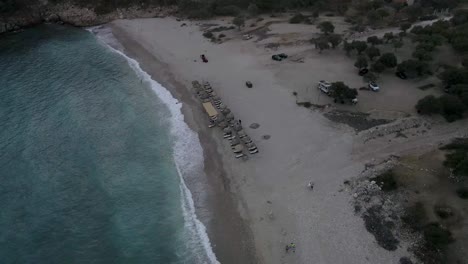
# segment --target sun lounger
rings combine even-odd
[[[246,156],[244,155],[246,154],[241,153],[239,154],[238,154],[234,157],[239,158]]]
[[[258,149],[256,149],[248,152],[251,154],[255,154],[259,152]]]

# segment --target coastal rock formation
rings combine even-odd
[[[70,4],[60,4],[52,6],[40,6],[26,10],[22,10],[6,15],[4,14],[0,16],[0,34],[43,23],[52,23],[67,24],[82,27],[100,25],[116,19],[139,18],[164,17],[177,11],[177,7],[173,6],[168,6],[164,7],[156,6],[142,8],[137,6],[126,8],[118,8],[109,13],[103,14],[97,14],[93,8],[83,7]]]

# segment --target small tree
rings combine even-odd
[[[444,117],[448,122],[452,122],[457,120],[463,118],[463,115],[466,109],[465,105],[462,102],[458,97],[451,95],[442,95],[439,100],[441,101],[442,107],[442,114]]]
[[[380,50],[376,47],[372,46],[368,48],[367,47],[366,53],[370,60],[372,60],[376,57],[380,56]]]
[[[359,56],[356,61],[354,65],[355,67],[359,69],[366,68],[368,67],[368,63],[366,57],[362,56]]]
[[[386,68],[384,64],[383,64],[379,61],[378,61],[373,64],[372,63],[371,70],[374,72],[378,73],[382,73],[385,69]]]
[[[383,41],[376,36],[371,36],[367,38],[367,43],[371,44],[373,46],[383,43],[381,42]]]
[[[376,74],[373,73],[373,72],[369,72],[363,76],[364,81],[367,82],[374,82],[378,79]]]
[[[406,32],[410,27],[411,29],[411,23],[407,22],[405,22],[400,25],[400,30],[403,30],[401,31]]]
[[[233,19],[232,23],[237,26],[240,31],[241,29],[245,24],[245,20],[244,17],[240,16],[238,16]]]
[[[250,3],[248,6],[247,10],[248,12],[251,16],[255,16],[259,13],[259,9],[257,5],[254,3]]]
[[[356,89],[352,89],[350,88],[342,82],[335,82],[331,84],[331,93],[330,95],[335,99],[335,103],[337,101],[344,103],[345,100],[351,100],[355,98],[356,98],[358,93]]]
[[[384,34],[383,38],[384,38],[386,43],[390,43],[388,42],[394,38],[394,36],[393,32],[388,32]]]
[[[324,21],[318,25],[318,27],[324,34],[328,34],[333,33],[335,28],[333,24],[329,21]]]
[[[422,76],[427,73],[429,72],[429,66],[427,63],[411,59],[409,60],[404,61],[397,66],[397,71],[404,72],[408,77],[409,78],[414,78],[418,76]]]
[[[393,48],[394,46],[395,51],[400,48],[403,47],[403,42],[401,40],[395,39],[394,39],[392,43],[393,43]]]
[[[416,49],[412,54],[413,57],[421,61],[431,61],[433,59],[431,53],[423,49]]]
[[[385,67],[389,68],[393,68],[397,66],[397,60],[396,56],[392,53],[385,53],[379,58],[379,62],[381,62]]]
[[[404,40],[402,39],[408,34],[405,32],[399,32],[398,37],[399,35],[400,41]]]
[[[343,48],[346,53],[347,56],[349,56],[351,52],[354,48],[354,45],[345,40],[343,44]]]
[[[328,41],[332,46],[333,50],[334,49],[341,43],[342,39],[341,35],[337,34],[331,34],[327,36]]]
[[[367,46],[366,42],[362,41],[353,41],[352,43],[353,47],[357,50],[358,54],[360,54],[364,51],[366,50]]]
[[[330,48],[330,46],[328,40],[322,37],[321,38],[315,39],[315,47],[319,49],[319,53],[322,53],[322,51]]]
[[[298,13],[296,14],[292,17],[290,18],[289,23],[294,24],[299,24],[303,22],[306,18],[302,13]]]
[[[439,78],[447,85],[452,86],[450,85],[463,84],[468,84],[468,69],[460,68],[452,68],[446,70],[440,74]]]
[[[416,109],[418,113],[424,115],[428,115],[437,114],[441,112],[442,108],[441,101],[432,95],[429,95],[419,100],[416,105]]]

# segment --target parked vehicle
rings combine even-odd
[[[364,69],[360,69],[358,74],[361,76],[363,76],[369,72],[370,71],[366,68],[362,68]]]
[[[401,79],[407,79],[407,75],[403,72],[402,71],[398,71],[394,74]]]
[[[377,91],[381,90],[380,89],[380,88],[377,83],[373,82],[369,82],[369,85],[368,85],[371,90],[376,92]]]
[[[276,61],[282,61],[284,59],[288,58],[288,55],[284,53],[282,53],[278,54],[272,55],[272,59]]]
[[[328,95],[330,94],[330,92],[331,84],[329,82],[322,80],[318,82],[317,88],[324,93]]]

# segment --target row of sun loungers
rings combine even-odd
[[[259,151],[257,147],[250,137],[246,134],[240,122],[235,119],[234,115],[228,107],[224,104],[219,96],[218,97],[208,81],[201,84],[197,81],[193,81],[192,84],[196,94],[204,104],[211,103],[210,109],[205,109],[210,117],[210,122],[209,127],[211,128],[217,126],[222,128],[224,133],[223,137],[230,141],[230,145],[234,153],[236,158],[247,158],[247,153],[254,154],[258,153]],[[211,113],[213,112],[212,107],[216,108],[219,113],[215,115]]]

